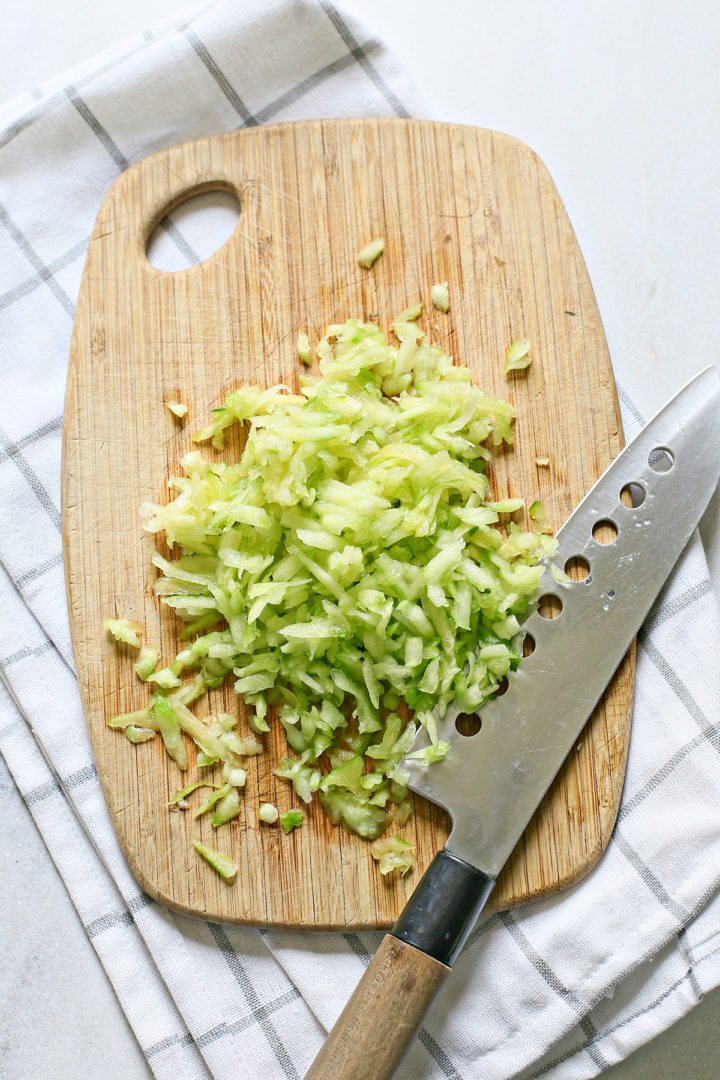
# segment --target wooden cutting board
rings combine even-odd
[[[420,799],[402,834],[417,842],[418,869],[403,879],[382,880],[364,842],[332,825],[315,806],[292,835],[257,823],[257,805],[267,799],[284,811],[296,803],[286,782],[272,776],[273,762],[287,752],[283,732],[275,724],[264,756],[251,760],[242,816],[214,835],[207,815],[199,820],[164,804],[195,773],[194,762],[183,777],[157,739],[136,747],[106,725],[107,716],[144,707],[150,692],[133,674],[132,657],[117,649],[102,631],[103,617],[124,615],[140,622],[168,661],[178,649],[175,617],[152,596],[151,547],[140,528],[140,503],[168,500],[167,483],[192,439],[230,389],[248,383],[297,385],[296,334],[303,329],[316,341],[328,323],[356,316],[382,323],[419,298],[429,307],[421,321],[430,339],[470,367],[479,386],[514,401],[518,412],[515,447],[492,462],[496,495],[543,499],[553,528],[558,527],[623,445],[614,381],[599,314],[578,244],[554,185],[535,153],[509,136],[472,128],[418,121],[350,120],[306,122],[227,133],[163,151],[127,169],[100,206],[81,285],[71,349],[64,428],[63,504],[67,583],[76,664],[97,768],[120,843],[140,884],[150,895],[182,912],[255,925],[356,930],[391,926],[448,831],[445,813]],[[633,656],[628,657],[499,879],[493,904],[500,909],[546,895],[575,882],[595,864],[609,839],[620,799],[630,726]],[[152,267],[145,257],[147,238],[166,212],[194,193],[217,188],[233,192],[242,206],[234,234],[211,258],[189,270],[168,274]],[[233,855],[240,866],[237,881],[228,887],[191,848],[195,837]],[[507,379],[501,371],[508,344],[524,336],[532,342],[533,363],[527,372]],[[237,711],[239,703],[230,686],[198,703],[197,712]],[[385,237],[385,253],[370,271],[359,268],[355,253],[375,236]],[[432,284],[447,280],[452,305],[447,315],[436,313],[429,302]],[[190,405],[190,422],[180,425],[165,405],[177,399]]]

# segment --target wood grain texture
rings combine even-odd
[[[304,1080],[390,1080],[418,1028],[424,1015],[450,969],[432,957],[388,934],[382,942],[308,1072]]]
[[[330,824],[316,807],[290,836],[257,821],[257,805],[266,799],[286,811],[293,803],[288,785],[272,776],[273,761],[287,752],[279,724],[267,738],[268,752],[250,763],[243,815],[215,836],[208,822],[164,805],[193,774],[194,748],[185,782],[157,739],[137,747],[106,727],[107,716],[145,706],[149,690],[134,677],[131,657],[116,649],[101,631],[104,616],[136,618],[169,660],[177,650],[177,624],[152,594],[151,544],[141,534],[139,506],[168,498],[166,482],[191,444],[191,436],[230,390],[244,383],[297,385],[296,334],[302,328],[316,341],[328,323],[359,315],[388,327],[393,315],[420,298],[429,306],[422,323],[430,337],[471,368],[478,385],[514,401],[518,413],[515,447],[494,459],[491,476],[498,497],[517,495],[544,500],[552,527],[558,527],[623,445],[611,366],[596,303],[572,228],[548,173],[531,149],[507,136],[465,127],[417,121],[348,120],[301,123],[222,134],[164,151],[126,170],[110,190],[99,211],[80,290],[71,349],[64,428],[63,504],[67,586],[75,657],[97,769],[119,838],[133,872],[146,892],[179,911],[237,922],[300,928],[359,929],[391,925],[445,837],[448,823],[442,811],[417,798],[415,815],[401,831],[417,843],[418,869],[401,880],[382,880],[363,841]],[[621,794],[630,723],[633,661],[627,658],[499,879],[491,906],[505,907],[550,893],[577,880],[595,864],[610,836]],[[169,274],[153,268],[144,257],[147,238],[169,208],[197,191],[214,188],[236,192],[242,212],[234,235],[211,258],[189,270]],[[227,887],[191,849],[195,837],[233,855],[240,865],[237,882]],[[506,346],[520,336],[531,339],[534,362],[526,373],[507,379],[501,373]],[[385,253],[369,272],[358,267],[355,253],[373,236],[385,237]],[[228,686],[197,706],[198,714],[238,709],[238,700]],[[428,304],[432,283],[448,280],[451,310],[443,316]],[[190,405],[190,421],[181,426],[164,405],[175,398]],[[537,456],[550,458],[550,467],[537,467]]]

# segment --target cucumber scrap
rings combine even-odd
[[[228,856],[208,848],[198,841],[193,841],[193,845],[198,852],[220,876],[224,878],[227,882],[232,882],[238,873],[238,865]]]
[[[111,619],[109,618],[104,620],[104,627],[117,642],[126,644],[134,648],[140,648],[141,644],[140,628],[129,620],[125,618],[117,619]]]
[[[504,374],[508,374],[512,371],[525,369],[531,364],[532,360],[530,356],[531,342],[527,339],[521,339],[512,343],[507,351],[504,368]]]
[[[309,339],[307,334],[303,332],[299,332],[296,346],[299,359],[307,366],[311,366],[312,362],[312,353]]]
[[[156,669],[160,654],[160,650],[153,646],[145,644],[141,648],[137,660],[134,665],[134,669],[136,673],[141,680],[146,681],[153,675]]]
[[[295,828],[301,826],[303,819],[303,814],[302,810],[290,810],[280,816],[279,820],[282,827],[286,834],[288,834]]]
[[[444,313],[448,312],[450,303],[449,299],[448,282],[442,282],[432,286],[431,293],[431,299],[433,304],[436,309]]]
[[[279,814],[278,810],[273,804],[267,803],[262,803],[259,808],[258,813],[259,820],[269,824],[273,824],[278,820]]]
[[[374,841],[370,846],[370,854],[379,864],[380,872],[383,876],[398,870],[403,877],[416,863],[414,852],[415,846],[405,839],[398,836],[389,836]]]
[[[369,269],[380,256],[384,249],[384,240],[381,238],[375,238],[362,248],[358,254],[357,259],[360,266],[364,268]]]

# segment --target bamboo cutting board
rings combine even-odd
[[[117,833],[136,879],[150,895],[182,912],[255,925],[354,930],[391,925],[448,831],[446,815],[421,799],[402,834],[417,842],[418,869],[402,880],[382,880],[363,841],[330,824],[317,807],[291,835],[257,823],[259,801],[273,801],[282,812],[296,803],[288,785],[272,776],[273,761],[287,752],[281,726],[274,725],[265,756],[250,760],[243,815],[214,835],[210,823],[164,805],[194,775],[194,754],[183,778],[157,738],[138,747],[105,726],[107,716],[144,707],[150,690],[135,678],[131,660],[102,633],[103,617],[124,616],[137,620],[168,662],[178,649],[175,617],[152,596],[151,545],[142,537],[138,507],[145,501],[167,501],[167,480],[191,446],[191,436],[230,390],[244,383],[297,385],[296,335],[305,329],[316,342],[327,324],[358,316],[388,327],[394,314],[421,298],[429,308],[421,322],[430,338],[471,368],[476,382],[492,394],[513,399],[518,412],[515,447],[493,459],[492,478],[497,495],[541,498],[556,529],[622,447],[621,425],[607,347],[587,271],[563,206],[544,166],[530,149],[507,136],[472,128],[418,121],[347,120],[300,123],[226,133],[164,151],[126,170],[104,199],[92,236],[75,317],[65,412],[63,500],[67,585],[76,662],[97,769]],[[593,866],[609,839],[621,795],[630,723],[633,659],[628,657],[500,877],[494,905],[503,908],[551,893],[577,880]],[[169,209],[193,194],[218,187],[240,199],[241,215],[232,237],[211,258],[190,269],[170,274],[151,267],[145,256],[147,238]],[[230,887],[195,855],[193,838],[232,854],[241,869]],[[527,372],[507,379],[501,372],[506,348],[521,336],[531,339],[534,360]],[[231,684],[196,705],[197,714],[239,710]],[[355,253],[375,235],[385,237],[385,253],[370,271],[359,268]],[[452,306],[445,316],[429,304],[431,285],[448,280]],[[165,405],[171,399],[189,404],[190,422],[180,426]]]

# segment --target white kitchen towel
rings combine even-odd
[[[0,115],[0,669],[6,690],[0,702],[0,747],[54,859],[155,1075],[164,1078],[301,1078],[375,948],[379,934],[300,935],[258,932],[178,917],[150,901],[132,880],[115,839],[93,765],[72,667],[62,573],[59,498],[61,416],[72,313],[90,231],[103,194],[123,168],[157,149],[204,134],[258,122],[338,115],[408,115],[419,110],[416,94],[384,46],[327,0],[259,0],[241,5],[221,1],[197,9],[4,107]],[[720,981],[720,725],[717,721],[720,661],[717,612],[701,544],[694,538],[640,636],[633,730],[625,791],[615,836],[596,870],[572,890],[532,907],[486,918],[479,924],[399,1072],[403,1080],[590,1077],[672,1023]],[[192,258],[180,221],[169,235],[181,257]],[[641,421],[624,400],[626,431],[631,436]]]

